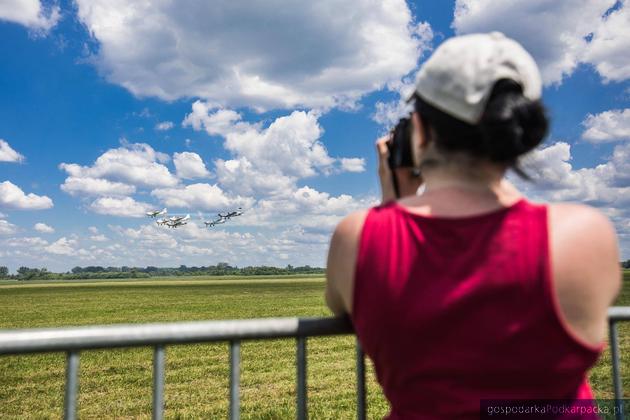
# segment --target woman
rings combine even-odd
[[[542,86],[534,59],[517,43],[499,33],[458,36],[443,43],[421,68],[414,96],[413,134],[416,157],[425,192],[395,199],[392,192],[392,173],[387,165],[387,137],[377,141],[384,203],[369,210],[353,213],[339,223],[331,240],[327,270],[326,302],[335,314],[349,313],[364,351],[374,362],[377,377],[392,408],[388,418],[476,418],[489,413],[482,400],[539,399],[566,399],[572,407],[594,398],[585,374],[603,350],[607,329],[607,308],[613,303],[621,287],[618,246],[611,222],[597,210],[580,204],[533,204],[503,178],[508,167],[518,170],[517,159],[537,146],[547,133],[547,120],[540,98]],[[398,181],[408,185],[400,191],[415,191],[420,182],[397,168]]]

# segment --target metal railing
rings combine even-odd
[[[271,339],[296,337],[297,382],[296,387],[297,418],[307,419],[307,337],[353,334],[352,325],[348,317],[334,318],[274,318],[239,320],[186,322],[56,328],[16,330],[0,330],[0,355],[66,351],[67,355],[64,412],[64,419],[75,419],[78,388],[79,354],[82,350],[153,346],[153,382],[152,419],[163,419],[164,400],[165,345],[219,342],[229,342],[230,388],[229,419],[240,419],[240,344],[242,340]],[[357,419],[366,419],[364,354],[357,341],[356,345],[357,405]]]
[[[617,327],[617,323],[621,321],[630,321],[630,307],[613,307],[608,310],[609,334],[609,345],[611,350],[612,372],[613,387],[616,411],[616,419],[621,420],[625,417],[622,408],[623,391],[620,372],[620,361],[618,337]]]
[[[296,337],[297,383],[297,419],[307,419],[307,337],[353,334],[351,321],[347,317],[337,318],[277,318],[219,321],[209,321],[122,325],[16,330],[0,330],[0,355],[67,351],[64,419],[75,419],[78,388],[79,354],[81,350],[150,346],[154,346],[153,361],[153,386],[152,419],[162,419],[164,406],[165,345],[218,342],[230,342],[230,389],[229,414],[231,419],[238,419],[240,415],[240,342],[244,340]],[[612,363],[613,388],[616,405],[620,407],[623,395],[620,372],[620,360],[618,344],[617,322],[630,320],[630,307],[611,307],[609,311],[609,333]],[[365,360],[360,345],[356,342],[357,418],[363,420],[366,416]],[[621,419],[623,415],[619,409],[617,418]]]

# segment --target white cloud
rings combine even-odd
[[[33,249],[40,248],[49,244],[47,241],[39,237],[14,237],[8,239],[4,241],[4,245],[15,248],[29,248]]]
[[[408,115],[412,110],[412,105],[406,102],[414,90],[416,84],[414,72],[413,73],[389,84],[387,89],[398,94],[397,99],[385,102],[381,101],[377,101],[375,105],[375,110],[371,117],[374,121],[388,129],[393,127],[401,118]],[[432,43],[434,34],[429,24],[419,24],[417,31],[420,37],[423,41],[423,52],[429,52],[432,48]]]
[[[99,197],[89,205],[89,209],[99,214],[126,217],[134,217],[138,218],[145,217],[145,213],[151,209],[151,205],[143,202],[139,202],[130,197]]]
[[[192,112],[186,116],[181,125],[185,127],[191,126],[196,131],[204,130],[210,135],[220,135],[225,136],[232,132],[245,131],[250,129],[250,124],[243,121],[241,115],[235,111],[228,109],[217,109],[216,105],[197,100],[191,106]]]
[[[68,176],[60,188],[65,192],[71,195],[126,195],[133,194],[136,190],[134,186],[119,182],[113,182],[102,178],[82,177]]]
[[[55,5],[51,7],[47,8],[42,7],[42,3],[38,0],[3,0],[0,4],[0,20],[5,20],[23,25],[33,30],[38,31],[46,32],[56,25],[60,18],[59,6]]]
[[[405,102],[407,97],[401,94],[398,100],[387,102],[378,101],[375,105],[375,111],[372,117],[374,121],[387,128],[393,128],[398,122],[402,118],[408,115],[412,110],[412,105]]]
[[[0,235],[10,235],[16,233],[18,230],[17,226],[5,220],[0,219]]]
[[[599,143],[616,141],[621,140],[630,140],[630,109],[608,110],[607,111],[594,115],[590,113],[582,123],[586,130],[582,134],[582,139],[586,140],[593,143]]]
[[[210,176],[210,174],[201,158],[198,154],[191,152],[183,152],[173,154],[173,162],[176,168],[176,173],[179,178],[189,179],[200,178],[206,178]]]
[[[532,184],[523,184],[536,191],[545,191],[555,200],[569,200],[616,206],[630,201],[630,177],[628,170],[630,166],[630,143],[616,146],[610,159],[606,162],[593,167],[574,169],[571,163],[571,146],[564,142],[558,142],[552,145],[534,152],[525,158],[524,167],[536,182]]]
[[[45,250],[50,253],[60,255],[73,255],[78,251],[74,248],[77,244],[77,240],[70,238],[62,237],[46,247]]]
[[[222,135],[225,139],[224,146],[234,157],[228,160],[216,159],[215,164],[217,177],[222,186],[237,193],[247,195],[265,195],[281,193],[293,188],[298,179],[314,176],[318,174],[331,174],[335,169],[336,159],[331,157],[324,145],[320,140],[323,130],[318,122],[319,114],[315,112],[294,111],[290,115],[278,117],[266,128],[259,124],[252,124],[242,121],[241,115],[231,110],[214,109],[211,105],[198,101],[192,105],[192,112],[186,116],[183,124],[198,130],[204,129],[209,135]],[[354,163],[353,169],[357,169],[358,160],[349,160],[345,165],[341,163],[341,170],[348,170],[349,164]]]
[[[240,206],[248,206],[252,204],[252,199],[239,196],[231,198],[218,186],[204,183],[196,183],[180,188],[170,188],[153,190],[151,194],[170,207],[209,211],[222,210],[229,207]]]
[[[327,235],[331,234],[334,227],[344,216],[353,211],[367,208],[377,203],[376,197],[370,197],[356,198],[344,193],[338,196],[332,196],[328,193],[318,191],[308,186],[304,186],[284,193],[284,194],[259,200],[252,209],[234,221],[234,223],[256,226],[267,226],[276,228],[280,226],[288,226],[307,229]]]
[[[363,94],[379,89],[413,70],[423,47],[427,24],[416,25],[405,0],[359,0],[351,2],[340,0],[323,0],[306,4],[287,0],[278,0],[274,4],[258,3],[188,1],[185,8],[176,3],[149,1],[132,3],[122,0],[77,0],[79,18],[99,43],[98,53],[93,60],[103,74],[112,82],[123,86],[138,96],[155,96],[169,100],[185,97],[201,97],[227,107],[276,108],[350,106]]]
[[[352,172],[365,172],[365,158],[341,158],[341,167],[343,171]]]
[[[594,64],[599,74],[603,77],[605,82],[626,80],[630,78],[630,57],[628,53],[630,34],[630,7],[627,0],[622,0],[619,7],[606,16],[594,30],[592,39],[584,53],[583,61]]]
[[[83,166],[72,163],[60,163],[59,168],[67,172],[71,177],[65,181],[75,185],[77,189],[73,190],[70,184],[67,188],[71,191],[83,192],[83,188],[94,182],[93,180],[100,178],[115,182],[115,184],[105,182],[94,186],[103,193],[109,192],[123,195],[123,191],[131,188],[120,183],[127,183],[135,186],[152,187],[167,187],[176,185],[179,181],[162,163],[169,161],[168,155],[156,151],[147,144],[137,143],[135,144],[126,144],[121,147],[109,150],[98,157],[92,166]],[[81,182],[77,180],[79,178],[87,179]],[[72,177],[76,178],[68,182]]]
[[[283,230],[267,230],[263,232],[251,233],[230,232],[221,227],[217,228],[207,229],[194,223],[189,224],[177,229],[165,229],[152,224],[143,225],[137,228],[126,228],[119,226],[109,226],[116,233],[119,246],[116,252],[120,254],[130,252],[137,256],[136,260],[138,265],[163,265],[164,260],[170,261],[172,265],[185,264],[207,265],[222,261],[227,261],[240,267],[248,265],[282,265],[286,264],[279,254],[286,254],[293,265],[308,264],[316,266],[323,266],[329,237],[322,240],[323,235],[309,233],[302,229],[295,227]]]
[[[174,126],[173,122],[169,121],[164,121],[157,124],[156,123],[155,129],[159,131],[166,131],[172,129]]]
[[[612,154],[606,162],[595,166],[575,169],[571,163],[571,146],[564,142],[558,142],[547,147],[534,151],[525,158],[523,165],[528,174],[534,179],[533,183],[516,180],[518,186],[534,198],[549,201],[569,201],[585,203],[599,208],[612,218],[620,236],[626,235],[628,241],[623,244],[624,254],[629,254],[630,248],[630,143],[619,144],[615,147]]]
[[[145,249],[162,249],[163,253],[167,249],[175,249],[178,245],[177,240],[173,238],[172,233],[163,228],[160,228],[153,224],[149,225],[144,225],[137,229],[129,228],[124,228],[117,226],[111,226],[112,230],[131,242],[135,245],[139,245]]]
[[[105,242],[109,241],[109,238],[102,234],[97,234],[99,235],[94,235],[90,236],[90,240],[97,242]]]
[[[488,0],[456,0],[455,17],[452,25],[457,34],[495,31],[500,31],[520,42],[535,58],[540,68],[545,84],[561,83],[563,78],[571,74],[579,63],[591,63],[605,80],[623,80],[630,77],[630,57],[626,54],[628,34],[628,12],[626,2],[622,2],[620,9],[607,17],[603,17],[609,8],[614,5],[614,1],[573,0],[567,1],[543,0],[528,1],[518,0],[506,0],[499,2]]]
[[[24,156],[12,149],[8,143],[4,140],[0,138],[0,162],[21,162],[24,160]]]
[[[54,233],[54,228],[44,223],[38,222],[40,223],[36,223],[33,228],[37,231],[43,233]]]
[[[192,214],[193,219],[186,225],[177,229],[169,229],[149,221],[137,227],[108,226],[112,235],[103,234],[93,225],[86,230],[85,243],[80,245],[78,236],[67,236],[50,244],[40,238],[28,241],[29,245],[24,246],[25,238],[0,239],[0,252],[4,253],[3,258],[11,266],[27,265],[37,261],[37,266],[44,266],[56,270],[66,270],[75,265],[134,265],[139,266],[154,265],[163,266],[165,261],[174,267],[180,264],[193,265],[207,265],[225,261],[241,266],[250,265],[285,265],[287,261],[294,265],[323,266],[330,235],[336,223],[348,212],[375,204],[376,197],[355,198],[345,194],[335,196],[307,187],[300,187],[254,202],[247,202],[245,214],[223,225],[207,228],[202,225],[202,215]],[[214,191],[206,183],[195,188],[173,192],[174,198],[186,202],[186,206],[208,207],[212,205],[203,200]],[[93,206],[98,206],[108,214],[128,211],[134,204],[129,197],[112,204],[101,198]],[[228,196],[234,206],[237,201]]]
[[[251,195],[264,196],[278,194],[293,189],[295,182],[295,177],[287,176],[278,171],[271,173],[265,171],[256,163],[252,163],[247,157],[240,157],[236,159],[227,160],[217,159],[215,162],[217,176],[221,183],[229,189],[244,195]]]
[[[11,209],[26,210],[32,210],[47,209],[53,207],[53,202],[48,196],[39,196],[33,193],[26,194],[17,186],[9,181],[0,182],[0,207]]]
[[[324,144],[319,139],[323,131],[318,122],[318,115],[314,112],[294,111],[290,115],[277,118],[267,129],[260,129],[252,125],[247,131],[236,131],[226,134],[225,148],[233,153],[247,158],[258,166],[263,167],[270,173],[280,172],[286,175],[302,178],[316,175],[318,171],[326,172],[331,169],[335,160],[329,156]]]

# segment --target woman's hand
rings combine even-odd
[[[378,172],[382,194],[382,204],[396,199],[393,181],[393,174],[388,164],[389,152],[387,143],[391,140],[391,133],[388,134],[380,138],[376,141],[376,146],[379,164],[378,167]]]

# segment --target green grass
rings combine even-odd
[[[329,316],[323,300],[324,281],[321,277],[270,279],[186,277],[181,278],[20,283],[7,281],[0,284],[0,328],[22,328],[78,325],[291,316]],[[151,405],[151,348],[107,351],[87,351],[81,354],[79,415],[84,418],[149,418]],[[170,418],[225,418],[227,414],[228,388],[228,344],[167,346],[166,395],[166,416]],[[242,343],[241,387],[242,417],[260,419],[290,418],[295,416],[295,341],[290,339]],[[64,354],[37,355],[0,357],[0,418],[58,418],[63,411]],[[312,418],[353,418],[355,414],[354,336],[308,339],[308,383],[309,413]],[[591,372],[591,383],[597,398],[612,398],[610,359],[608,348]],[[374,377],[372,366],[368,362],[368,405],[370,418],[382,418],[389,410]],[[619,327],[622,367],[630,366],[630,326],[622,323]],[[624,290],[617,304],[630,306],[630,286]],[[622,380],[628,390],[630,372],[624,371]],[[623,278],[630,281],[630,271],[626,271]]]

